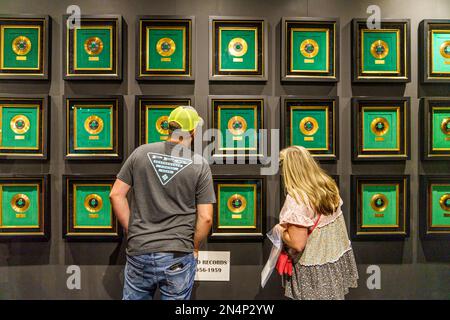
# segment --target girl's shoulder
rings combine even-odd
[[[300,199],[297,199],[292,196],[288,194],[285,201],[280,213],[280,222],[287,222],[295,224],[299,224],[305,226],[310,226],[314,224],[313,219],[315,215],[313,210],[310,206]]]

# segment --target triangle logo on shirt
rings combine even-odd
[[[147,155],[152,166],[162,185],[166,185],[174,176],[190,165],[193,161],[189,159],[178,157],[170,156],[158,153],[148,152]]]

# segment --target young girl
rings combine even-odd
[[[286,266],[284,278],[285,295],[292,299],[343,299],[348,292],[348,288],[356,287],[358,277],[356,265],[350,241],[348,237],[344,219],[341,209],[342,203],[336,183],[322,170],[304,147],[294,146],[281,150],[280,159],[285,189],[287,196],[279,217],[280,221],[278,227],[281,232],[283,241],[288,250],[279,257],[277,268],[280,272],[280,262],[283,256],[290,261],[283,264],[282,269]]]

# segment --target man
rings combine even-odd
[[[209,165],[202,156],[194,154],[189,148],[196,130],[203,122],[193,107],[178,107],[172,111],[168,119],[169,136],[166,141],[143,145],[134,150],[123,166],[111,191],[110,197],[114,213],[127,234],[127,258],[123,296],[123,300],[153,299],[157,287],[160,287],[161,299],[174,300],[190,299],[196,270],[196,259],[200,245],[210,231],[212,220],[212,205],[216,200]],[[131,188],[133,189],[131,200],[131,213],[126,195]]]

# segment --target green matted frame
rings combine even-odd
[[[50,122],[49,106],[50,100],[47,95],[0,95],[0,159],[5,160],[25,159],[30,160],[46,160],[48,156],[50,128],[49,124]]]
[[[262,240],[266,230],[266,178],[262,176],[245,176],[223,175],[214,175],[213,178],[217,202],[214,206],[213,223],[209,240]]]
[[[384,176],[376,175],[351,175],[351,195],[352,193],[350,228],[351,232],[351,238],[354,240],[400,240],[409,237],[410,219],[409,205],[410,199],[410,179],[408,175],[388,175]]]
[[[194,81],[195,59],[195,22],[195,17],[191,16],[185,16],[168,15],[164,16],[138,16],[136,27],[136,81],[151,80],[183,80]]]
[[[402,161],[410,159],[410,97],[353,97],[352,102],[352,161]]]
[[[450,83],[450,20],[436,19],[431,19],[429,20],[423,20],[419,25],[419,56],[421,60],[420,67],[420,78],[423,83]]]
[[[45,241],[50,239],[50,175],[44,174],[42,175],[0,175],[0,241],[5,240],[36,240]]]
[[[209,16],[209,81],[267,81],[268,77],[268,23],[265,18],[257,17],[215,16]]]
[[[66,80],[122,80],[122,15],[82,15],[80,21],[80,28],[71,29],[67,28],[67,20],[70,15],[63,15],[63,45],[62,49],[63,59],[63,78]]]
[[[321,161],[336,161],[339,157],[339,101],[338,97],[331,97],[327,98],[300,96],[282,96],[281,101],[281,144],[283,148],[293,145],[299,145],[303,146],[309,150],[313,157]]]
[[[283,17],[281,21],[281,39],[282,43],[281,62],[281,81],[310,82],[339,82],[339,35],[340,27],[338,18],[296,17]]]
[[[100,160],[121,161],[123,156],[123,96],[115,95],[109,96],[63,96],[65,131],[65,160]]]
[[[419,122],[420,128],[421,152],[422,160],[450,160],[450,98],[427,97],[420,100],[420,109],[421,121]]]
[[[135,146],[138,147],[139,145],[161,141],[165,141],[168,137],[167,120],[169,115],[172,110],[179,106],[190,106],[194,105],[194,96],[162,96],[140,95],[135,96]]]
[[[264,164],[267,159],[267,142],[261,130],[266,129],[267,100],[266,96],[238,95],[209,95],[208,100],[209,128],[217,130],[217,135],[214,141],[214,150],[210,158],[217,164],[240,164],[244,163],[257,164],[257,163]],[[234,128],[235,124],[239,127]],[[232,144],[231,148],[228,144]]]
[[[51,33],[51,18],[47,15],[0,15],[0,79],[25,80],[49,80],[50,61],[49,57]]]
[[[113,212],[109,199],[109,194],[116,178],[112,175],[63,175],[63,194],[62,196],[63,210],[62,224],[63,236],[66,240],[97,240],[116,241],[122,239],[122,229],[116,217]]]
[[[450,175],[420,175],[420,216],[419,218],[421,239],[441,239],[450,240]]]
[[[410,82],[410,72],[410,19],[381,19],[381,29],[369,29],[367,26],[367,19],[352,19],[352,82],[390,82],[405,83]]]

